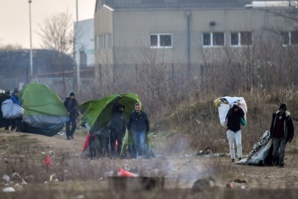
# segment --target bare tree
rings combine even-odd
[[[71,53],[71,52],[73,48],[73,38],[74,34],[73,29],[73,21],[72,16],[67,10],[66,12],[58,13],[44,19],[43,23],[39,25],[40,31],[39,33],[38,33],[40,37],[42,42],[41,46],[45,48],[50,48],[58,50],[60,52],[67,53]]]
[[[73,39],[74,35],[73,26],[73,22],[72,15],[67,11],[65,12],[59,13],[45,18],[42,24],[39,25],[40,31],[39,33],[38,33],[40,37],[42,42],[41,46],[45,48],[49,48],[54,49],[60,52],[61,57],[60,55],[57,59],[58,59],[62,69],[63,73],[63,93],[67,92],[66,91],[65,70],[65,61],[63,58],[62,54],[71,54],[73,50]]]

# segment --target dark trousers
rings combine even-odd
[[[110,136],[111,153],[112,156],[117,156],[119,157],[121,152],[122,146],[122,142],[124,135],[122,131],[112,130],[111,129]],[[116,140],[118,144],[117,148],[116,146]]]
[[[66,134],[67,138],[68,138],[72,137],[77,127],[77,125],[76,118],[70,118],[68,122],[66,122]],[[71,129],[70,127],[71,125]]]
[[[3,118],[3,122],[5,127],[5,130],[9,130],[9,128],[12,124],[12,120],[10,119]],[[13,130],[12,127],[11,130]]]
[[[18,117],[20,118],[11,119],[11,129],[12,131],[16,129],[17,132],[21,132],[22,130],[22,117]]]

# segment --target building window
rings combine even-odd
[[[290,32],[282,32],[281,34],[282,40],[282,44],[285,45],[298,45],[298,31],[294,31]]]
[[[170,34],[151,34],[149,38],[150,39],[149,43],[150,41],[150,47],[153,48],[171,48],[172,46],[172,35]]]
[[[112,35],[110,34],[103,34],[98,36],[97,35],[97,40],[96,40],[98,48],[97,49],[99,50],[103,50],[112,48]]]
[[[222,32],[218,32],[214,33],[203,33],[203,46],[224,46],[225,43],[224,38],[224,33]]]
[[[235,32],[231,33],[231,46],[248,46],[252,45],[252,32]]]

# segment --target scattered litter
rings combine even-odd
[[[3,190],[3,192],[15,192],[15,189],[12,187],[5,187]]]
[[[226,188],[233,188],[233,184],[234,183],[230,182],[226,184]]]
[[[108,171],[110,172],[105,172],[105,176],[108,177],[109,176],[113,176],[114,175],[114,171]]]
[[[126,163],[124,166],[124,168],[125,170],[130,171],[130,169]]]
[[[214,157],[222,157],[227,156],[223,153],[210,153],[212,154],[205,155],[203,156],[207,158]]]
[[[211,147],[206,147],[206,148],[197,152],[196,156],[202,156],[207,158],[214,157],[222,157],[226,156],[225,153],[213,153],[211,149],[209,148]]]
[[[46,153],[49,155],[54,155],[55,153],[55,152],[51,150]]]
[[[21,183],[22,185],[26,185],[27,183],[22,177],[22,182]]]
[[[242,184],[241,189],[245,189],[247,188],[243,185]]]
[[[57,134],[61,136],[65,135],[65,133],[63,132],[58,132]]]
[[[60,181],[57,179],[57,175],[54,173],[50,176],[49,181],[50,182],[55,181],[56,182]]]
[[[126,177],[136,177],[139,175],[128,171],[121,168],[119,168],[117,174],[119,175],[117,176]]]
[[[5,174],[5,175],[2,176],[2,178],[5,182],[9,182],[10,181],[10,177],[9,176]]]
[[[44,161],[43,162],[43,166],[48,166],[53,167],[53,165],[50,155],[47,155]]]
[[[19,173],[15,172],[11,175],[12,180],[13,179],[21,179],[21,177]]]

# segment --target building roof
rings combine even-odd
[[[96,4],[96,8],[98,8],[104,4],[108,6],[113,9],[180,9],[203,8],[244,8],[246,4],[251,4],[253,0],[97,0]],[[270,1],[276,1],[278,0],[260,0],[263,1],[263,2]]]

